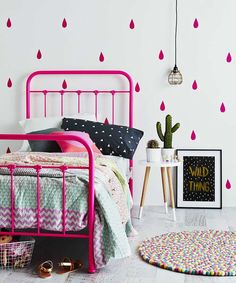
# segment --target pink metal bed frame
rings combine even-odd
[[[0,168],[8,168],[11,180],[10,184],[11,206],[11,231],[0,231],[0,235],[13,235],[36,236],[56,237],[79,238],[88,238],[88,272],[93,274],[96,270],[94,259],[94,248],[93,244],[94,226],[95,217],[94,206],[94,155],[90,146],[82,138],[72,135],[58,135],[42,134],[38,135],[28,134],[0,134],[0,140],[52,140],[56,141],[63,140],[73,140],[82,143],[88,152],[89,162],[88,166],[81,167],[69,166],[43,166],[39,165],[31,166],[19,166],[14,164],[6,165],[0,165]],[[61,95],[61,117],[64,113],[64,95],[68,93],[75,93],[78,97],[78,112],[80,112],[80,95],[83,93],[94,93],[95,97],[95,115],[98,116],[98,95],[104,93],[112,94],[112,123],[114,123],[115,111],[115,101],[114,96],[119,93],[128,94],[129,96],[129,127],[133,127],[133,84],[131,76],[126,72],[118,70],[45,70],[33,72],[27,79],[26,88],[26,118],[30,120],[31,116],[30,98],[32,93],[42,93],[44,96],[44,116],[47,117],[47,93],[57,93]],[[89,170],[88,203],[88,234],[71,234],[66,232],[66,190],[65,179],[66,169],[85,169]],[[29,232],[15,231],[14,182],[14,169],[19,168],[31,168],[35,169],[37,176],[37,232]],[[59,168],[62,172],[63,181],[62,188],[62,223],[63,231],[60,233],[45,233],[41,231],[40,224],[40,170],[44,168]],[[31,82],[34,77],[44,75],[42,76],[55,75],[114,75],[118,77],[123,76],[128,80],[129,85],[128,89],[122,90],[109,89],[97,90],[83,90],[79,89],[73,90],[61,90],[31,89]],[[131,193],[133,196],[133,184],[132,175],[130,176],[129,183]],[[132,173],[133,162],[134,161],[130,160],[130,170]]]

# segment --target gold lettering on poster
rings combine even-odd
[[[193,181],[189,181],[189,187],[190,191],[195,192],[208,192],[210,191],[209,182]],[[189,166],[189,171],[192,177],[207,177],[209,173],[209,169],[203,166],[193,168],[192,166]]]
[[[192,177],[206,177],[209,173],[209,172],[208,168],[207,168],[203,166],[199,167],[195,167],[193,170],[192,166],[189,166],[189,170]]]
[[[190,191],[196,191],[209,192],[210,188],[209,187],[209,182],[199,182],[189,181],[189,187]]]

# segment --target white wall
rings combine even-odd
[[[174,13],[175,0],[112,0],[89,1],[75,0],[52,0],[48,1],[20,0],[1,1],[0,18],[0,92],[1,98],[0,109],[1,113],[0,132],[9,132],[20,131],[16,122],[24,117],[24,81],[27,74],[38,69],[96,69],[101,68],[124,69],[132,75],[135,82],[139,82],[141,90],[135,97],[135,127],[145,130],[145,135],[140,145],[135,158],[135,188],[134,199],[138,204],[141,192],[144,167],[139,166],[137,161],[145,157],[145,146],[147,139],[156,138],[155,124],[157,120],[163,121],[167,113],[172,114],[174,122],[181,122],[181,128],[174,137],[175,148],[223,148],[223,206],[235,206],[236,202],[235,181],[235,116],[236,100],[235,96],[236,48],[235,28],[236,24],[235,10],[236,4],[235,0],[197,0],[179,0],[179,16],[178,65],[184,76],[184,83],[180,86],[172,87],[167,84],[168,71],[173,67]],[[161,204],[162,200],[159,171],[152,174],[146,204]],[[61,28],[62,18],[66,18],[68,25],[66,29]],[[98,58],[101,50],[105,57],[104,63],[99,62]],[[39,60],[35,56],[39,48],[42,52],[43,58]],[[192,27],[195,17],[199,22],[198,30]],[[10,89],[5,85],[10,76],[13,85]],[[228,178],[233,188],[226,190],[225,184]],[[232,56],[232,63],[225,62],[229,51]],[[198,89],[194,91],[191,86],[195,79],[198,84]],[[167,109],[161,112],[159,107],[163,100]],[[164,61],[157,58],[161,49],[164,53]],[[220,113],[220,106],[223,101],[227,111]],[[193,129],[196,133],[196,140],[192,141],[190,136]],[[12,23],[11,29],[6,27],[6,22],[9,17]],[[131,31],[129,24],[132,18],[136,27]],[[3,144],[1,151],[5,151],[7,145]]]

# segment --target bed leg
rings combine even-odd
[[[88,273],[95,273],[96,271],[96,269],[94,259],[94,254],[93,239],[90,239],[89,237],[89,249],[88,264]]]

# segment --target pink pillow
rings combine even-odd
[[[57,142],[60,147],[62,152],[87,152],[86,148],[80,143],[76,141],[70,140],[64,140],[60,141],[57,141]],[[90,140],[89,134],[83,132],[77,131],[66,131],[62,132],[54,132],[50,134],[61,135],[61,134],[66,135],[72,135],[77,136],[82,138],[91,146],[94,153],[102,154],[101,153],[99,149],[98,149],[91,139]]]

